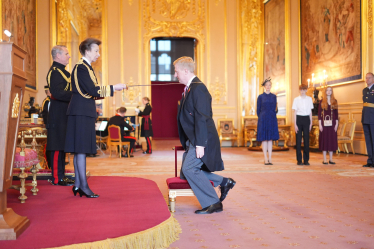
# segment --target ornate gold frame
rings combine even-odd
[[[291,54],[290,45],[291,41],[290,30],[290,19],[291,14],[290,9],[290,0],[284,0],[285,4],[285,62],[286,60],[285,67],[285,80],[286,88],[285,86],[286,104],[286,115],[284,116],[286,120],[286,125],[289,125],[292,120],[292,114],[291,107],[292,103],[291,92]],[[260,85],[264,78],[264,70],[263,65],[260,72]],[[265,41],[265,22],[262,28],[262,38],[263,44]],[[263,48],[262,55],[262,66],[264,62],[265,51]],[[265,17],[263,12],[263,21]],[[277,117],[283,117],[282,115]],[[299,14],[300,17],[300,11]]]
[[[361,68],[361,72],[362,78],[357,80],[349,81],[328,85],[333,87],[337,86],[341,86],[349,84],[363,82],[364,80],[364,74],[369,71],[369,66],[367,53],[368,43],[368,23],[365,19],[366,16],[369,10],[368,7],[368,2],[364,0],[361,0],[361,51],[362,55],[361,60],[362,65]],[[301,54],[301,4],[301,0],[298,1],[299,25],[299,84],[301,83],[301,79],[302,75],[301,70],[301,59],[302,61]]]

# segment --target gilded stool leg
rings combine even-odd
[[[21,203],[25,203],[25,201],[27,198],[27,196],[25,196],[26,189],[25,188],[25,179],[27,178],[28,174],[24,172],[25,168],[19,168],[21,169],[21,173],[17,176],[20,178],[21,185],[20,190],[21,197],[20,195],[18,198],[21,202]]]
[[[174,213],[175,211],[176,194],[176,191],[169,191],[169,200],[170,208],[170,212]]]
[[[32,195],[37,195],[37,194],[39,190],[37,187],[37,180],[36,175],[37,177],[37,172],[39,171],[36,167],[36,165],[33,165],[31,169],[32,174],[33,178],[32,184],[33,188],[32,187],[31,192],[34,194]]]

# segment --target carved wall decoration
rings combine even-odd
[[[14,118],[18,118],[19,114],[20,101],[18,95],[18,93],[17,93],[14,99],[12,107],[12,116],[10,117]]]
[[[150,0],[143,0],[144,29],[145,29],[144,42],[148,42],[150,38],[155,37],[155,35],[176,37],[189,36],[198,38],[200,42],[204,42],[205,38],[204,34],[205,28],[205,3],[201,0],[192,1],[180,0],[165,0],[156,2],[152,0],[152,9],[158,9],[162,10],[160,14],[164,19],[156,17],[157,14],[153,15],[150,9]],[[192,9],[197,8],[197,14],[187,13],[193,3]],[[180,21],[175,21],[175,19],[185,19]],[[169,2],[169,4],[165,3]]]
[[[260,55],[261,46],[261,38],[262,16],[262,9],[261,7],[262,1],[244,0],[240,1],[242,18],[242,33],[243,45],[247,47],[247,51],[245,55],[245,59],[247,62],[246,75],[248,81],[253,76],[259,76],[258,64]]]
[[[133,0],[128,0],[129,5],[132,6]]]
[[[262,29],[263,25],[262,16],[263,5],[262,1],[243,0],[238,2],[238,14],[240,25],[239,35],[240,39],[240,67],[239,72],[240,81],[238,97],[240,109],[240,115],[250,115],[252,109],[255,109],[257,96],[259,92],[259,82],[260,72],[262,65],[262,57],[261,53],[262,49]]]
[[[368,0],[368,17],[367,15],[368,29],[369,36],[370,38],[372,37],[373,29],[373,5],[372,0]]]
[[[162,0],[161,2],[162,6],[160,10],[160,14],[164,17],[166,18],[170,18],[171,20],[185,18],[187,15],[190,8],[190,0]]]
[[[134,86],[136,84],[133,80],[133,77],[130,77],[129,82],[128,82],[125,84],[129,87],[128,90],[124,91],[123,90],[122,102],[125,103],[126,101],[124,100],[127,100],[127,103],[128,103],[132,104],[137,102],[138,98],[141,96],[141,92],[139,89],[139,87],[131,87]]]
[[[227,104],[225,98],[226,100],[227,93],[226,88],[224,83],[220,82],[219,77],[216,77],[215,80],[216,81],[212,84],[210,84],[210,89],[209,89],[212,94],[213,100],[216,104],[219,104],[221,102],[222,98],[224,99],[223,104]]]
[[[215,5],[217,6],[221,0],[215,0]]]

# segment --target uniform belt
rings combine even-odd
[[[374,108],[374,103],[364,103],[363,106],[368,107]]]

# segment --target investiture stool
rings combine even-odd
[[[195,64],[192,58],[188,57],[181,57],[174,62],[175,72],[174,76],[178,78],[179,82],[185,85],[184,92],[178,106],[178,112],[177,116],[179,137],[182,145],[185,150],[183,157],[181,172],[181,179],[186,179],[201,205],[203,209],[194,211],[197,214],[209,214],[223,211],[223,207],[222,202],[226,197],[230,189],[232,189],[236,183],[232,178],[225,178],[211,172],[224,170],[224,165],[221,156],[220,143],[217,131],[212,116],[212,98],[207,88],[194,74]],[[209,181],[213,182],[215,187],[220,186],[221,192],[220,198],[218,198],[217,193]]]
[[[368,157],[366,166],[364,164],[363,167],[370,167],[374,168],[374,111],[374,76],[371,72],[366,74],[366,81],[367,87],[363,89],[363,103],[362,118],[362,122],[364,133],[366,144]]]
[[[53,63],[47,75],[47,81],[51,95],[51,101],[49,109],[48,120],[46,127],[48,131],[46,148],[48,157],[49,157],[48,161],[52,170],[52,185],[72,186],[75,182],[65,176],[65,151],[64,153],[66,131],[67,127],[67,117],[66,112],[72,95],[70,79],[70,73],[64,69],[69,62],[70,56],[66,47],[58,45],[53,47],[51,52],[53,60]]]

